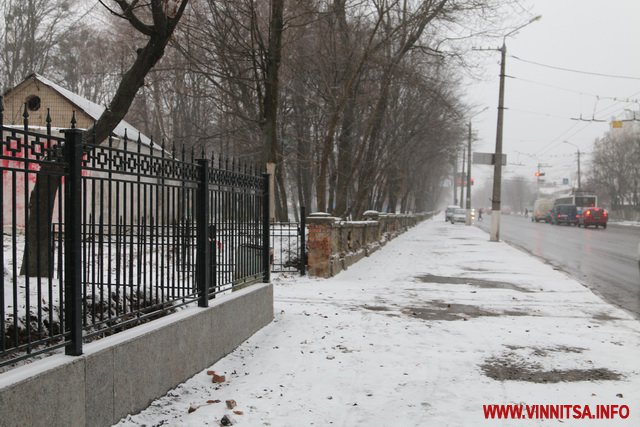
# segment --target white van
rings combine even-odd
[[[531,221],[539,222],[540,221],[545,221],[545,222],[549,220],[549,211],[554,207],[554,200],[550,199],[542,198],[535,201],[533,209],[533,213],[531,217]]]

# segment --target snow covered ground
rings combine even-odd
[[[627,221],[629,220],[624,221],[620,221],[614,220],[616,221],[610,221],[611,224],[619,225],[624,226],[640,227],[640,222],[638,221]]]
[[[215,384],[206,369],[151,404],[145,412],[122,419],[119,426],[152,425],[192,426],[219,425],[225,415],[237,426],[555,426],[640,426],[640,321],[607,303],[561,271],[503,243],[488,242],[488,234],[476,228],[428,220],[387,244],[383,249],[329,280],[275,276],[275,320],[209,370],[225,376],[225,382]],[[628,405],[627,419],[601,420],[553,419],[485,420],[483,404],[566,405],[610,405]],[[226,400],[234,400],[238,406],[228,410]]]

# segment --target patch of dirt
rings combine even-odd
[[[451,304],[440,301],[434,301],[425,307],[408,307],[403,309],[402,313],[406,315],[416,317],[425,320],[442,320],[447,321],[464,320],[484,316],[500,316],[504,315],[519,316],[524,316],[529,314],[523,312],[511,311],[498,312],[490,311],[472,305],[462,304]]]
[[[384,306],[374,305],[363,305],[359,307],[370,311],[377,312],[389,317],[399,317],[399,314],[392,312],[393,308],[388,307]],[[357,308],[352,309],[357,311]]]
[[[521,292],[528,293],[534,292],[530,290],[508,282],[497,281],[491,280],[468,277],[457,277],[441,276],[429,274],[423,274],[425,275],[416,276],[415,278],[422,282],[427,283],[451,284],[458,285],[458,284],[467,285],[483,288],[502,289],[509,289]]]
[[[547,383],[570,382],[593,381],[618,380],[622,379],[623,375],[605,368],[577,369],[562,369],[544,370],[540,364],[523,360],[515,355],[506,355],[501,357],[494,357],[487,359],[481,368],[485,375],[497,381],[520,381],[536,383]]]
[[[574,353],[578,354],[583,352],[587,349],[583,348],[566,346],[544,347],[530,347],[511,345],[506,345],[506,347],[512,350],[525,350],[530,352],[535,356],[543,357],[549,355],[549,353]]]
[[[610,315],[606,313],[597,313],[599,314],[595,314],[593,317],[594,320],[602,321],[621,320],[623,319],[616,317]]]
[[[387,311],[391,310],[387,307],[383,306],[377,306],[363,305],[362,308],[372,311]]]

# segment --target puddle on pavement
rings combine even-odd
[[[529,313],[514,311],[507,311],[497,312],[485,310],[476,306],[464,304],[450,304],[440,301],[432,301],[428,306],[420,307],[408,307],[403,309],[402,313],[406,315],[416,317],[425,320],[442,320],[446,321],[465,320],[472,318],[487,316],[500,316],[504,315],[511,316],[525,316]]]
[[[485,375],[495,380],[502,381],[522,381],[536,383],[548,383],[569,382],[592,381],[617,380],[622,379],[623,375],[605,368],[577,369],[561,369],[545,370],[539,364],[522,360],[515,355],[507,355],[502,357],[495,357],[487,359],[481,368]]]
[[[509,289],[521,292],[530,293],[532,291],[508,282],[497,281],[491,280],[468,277],[455,277],[441,276],[429,274],[425,274],[414,277],[423,283],[428,283],[468,285],[482,288],[499,289]]]

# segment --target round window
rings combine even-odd
[[[27,108],[31,111],[35,111],[39,110],[41,105],[41,101],[40,97],[35,95],[30,95],[26,100]]]

